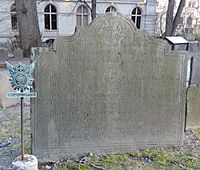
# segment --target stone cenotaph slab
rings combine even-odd
[[[100,154],[118,152],[126,152],[131,150],[138,146],[160,145],[173,144],[177,145],[182,144],[184,124],[184,113],[186,74],[186,64],[185,55],[166,51],[166,42],[151,37],[141,30],[137,30],[132,20],[126,18],[114,13],[109,13],[98,17],[86,28],[78,29],[74,35],[57,39],[53,50],[41,49],[41,54],[35,57],[37,60],[35,71],[35,90],[39,96],[35,99],[32,99],[31,103],[32,109],[32,125],[31,129],[32,133],[32,153],[38,157],[57,157],[63,155],[75,155],[90,152]]]

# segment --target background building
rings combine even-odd
[[[37,1],[37,5],[39,22],[40,29],[42,36],[43,41],[50,42],[56,38],[55,37],[72,35],[74,32],[76,26],[84,26],[88,25],[91,21],[91,13],[90,9],[91,5],[91,1],[82,2],[79,0],[40,0],[42,1]],[[97,16],[102,14],[106,12],[115,11],[121,13],[121,14],[130,18],[135,22],[137,27],[144,30],[148,31],[150,35],[154,35],[155,31],[156,9],[156,0],[97,0]],[[14,0],[1,0],[0,3],[1,8],[0,13],[0,41],[1,45],[5,43],[8,39],[12,38],[18,34],[16,11]]]

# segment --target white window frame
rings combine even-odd
[[[44,9],[44,28],[45,26],[45,15],[49,15],[49,22],[50,28],[49,29],[45,28],[45,30],[50,31],[56,31],[58,28],[58,22],[57,17],[58,19],[57,11],[57,7],[56,6],[52,4],[50,4],[46,5],[46,7]],[[52,29],[52,24],[53,26],[52,19],[52,15],[56,15],[56,29]],[[49,12],[45,12],[45,10],[49,5]],[[56,10],[56,12],[52,12],[52,5]]]
[[[114,6],[112,5],[106,8],[105,13],[107,12],[117,12],[117,8]],[[113,9],[114,9],[114,10],[113,11]],[[110,11],[108,11],[108,10],[109,10]]]
[[[13,16],[15,16],[17,20],[17,16],[16,5],[14,2],[11,6],[10,10],[11,18],[11,26],[12,30],[18,30],[18,23],[17,22],[15,23],[16,25],[14,28],[13,25],[14,25],[12,21]],[[14,8],[12,7],[15,7],[15,10],[13,10]]]
[[[82,27],[86,25],[83,25],[84,21],[83,23],[84,19],[83,20],[84,16],[87,16],[87,26],[89,23],[89,12],[88,8],[84,5],[81,5],[77,8],[76,13],[76,26],[79,26]],[[80,21],[81,25],[78,25],[77,20],[77,16],[80,16],[81,20],[81,23]],[[81,13],[78,13],[78,11],[81,7]],[[84,7],[87,11],[87,13],[84,13]]]
[[[137,21],[139,17],[141,18],[140,21],[140,27],[137,29],[141,29],[142,19],[142,11],[140,7],[136,7],[131,11],[131,19],[132,19],[136,26],[137,28]],[[140,10],[141,14],[138,14],[138,10]],[[135,17],[135,22],[132,18],[132,17]],[[135,10],[136,8],[136,11],[134,15],[133,12]]]

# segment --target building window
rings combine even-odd
[[[142,28],[141,27],[141,23],[142,13],[140,8],[138,7],[137,7],[133,9],[131,18],[135,24],[138,29]]]
[[[106,10],[105,12],[107,13],[108,12],[117,12],[117,9],[113,6],[109,6]]]
[[[191,15],[187,17],[186,26],[188,27],[192,27],[193,19]]]
[[[15,3],[11,6],[11,22],[12,30],[17,30],[18,29],[17,18],[16,6]]]
[[[80,6],[79,6],[76,12],[76,25],[79,26],[87,26],[88,24],[89,16],[89,12],[87,8],[83,5],[82,5]]]
[[[188,1],[188,7],[193,8],[195,8],[196,4],[196,2],[191,0],[192,1]]]
[[[196,7],[196,3],[197,2],[193,1],[192,6],[194,9]]]
[[[182,16],[181,16],[179,20],[178,25],[181,25],[182,27],[184,19]]]
[[[188,7],[192,7],[192,2],[190,0],[188,3]]]
[[[57,30],[57,10],[55,6],[51,4],[50,4],[48,5],[47,5],[44,11],[45,28],[47,30]]]

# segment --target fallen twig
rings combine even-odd
[[[2,144],[1,143],[0,148],[7,146],[11,144],[9,141],[8,143]]]
[[[91,163],[89,165],[95,168],[100,170],[104,170],[104,168]]]

